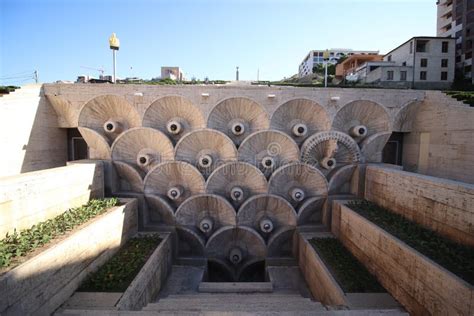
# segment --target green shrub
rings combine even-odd
[[[151,235],[133,238],[128,241],[111,259],[96,272],[87,278],[77,291],[90,292],[124,292],[162,240],[158,234]]]
[[[77,208],[70,209],[52,219],[40,223],[18,233],[16,229],[12,235],[7,233],[5,238],[0,241],[0,268],[10,266],[14,258],[24,256],[33,250],[46,244],[54,238],[61,235],[86,222],[96,216],[103,213],[110,207],[117,205],[118,201],[116,198],[108,198],[110,199],[92,200],[85,205]]]
[[[448,95],[460,101],[470,105],[472,108],[474,105],[474,92],[462,91],[449,91],[445,93]]]
[[[310,240],[310,242],[320,256],[342,288],[345,293],[379,293],[386,292],[375,277],[348,251],[338,239],[332,238],[314,238]]]
[[[361,200],[363,201],[352,201],[348,203],[348,207],[367,219],[401,240],[418,251],[447,269],[458,276],[471,284],[474,284],[474,248],[454,242],[440,235],[435,232],[409,220],[402,216],[380,207],[373,203]]]

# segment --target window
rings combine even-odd
[[[427,80],[427,72],[425,71],[421,71],[420,74],[420,80]]]
[[[428,59],[424,58],[423,57],[420,61],[420,67],[426,68],[428,65]]]
[[[428,41],[426,40],[417,40],[416,43],[416,52],[427,52],[427,45]]]
[[[461,61],[461,56],[459,55],[457,56],[456,57],[456,63],[460,63]]]
[[[449,42],[445,41],[443,41],[442,44],[442,53],[448,53],[449,49]]]
[[[391,62],[392,60],[392,55],[390,55],[387,57],[387,61]]]
[[[443,68],[447,68],[448,66],[448,59],[442,59],[441,62],[441,67]]]
[[[447,81],[448,79],[448,72],[441,72],[441,80],[443,81]]]
[[[406,66],[407,64],[407,62],[403,62],[402,65],[402,66]]]
[[[391,80],[390,81],[394,79],[394,71],[387,71],[387,80]]]
[[[400,81],[406,81],[407,79],[407,71],[400,71]]]
[[[472,49],[473,45],[472,44],[472,40],[467,40],[466,43],[466,47],[465,47],[467,51],[473,50]]]
[[[467,52],[465,55],[465,60],[473,59],[472,58],[472,50],[471,52]]]
[[[409,49],[411,55],[413,52],[413,42],[414,41],[410,42],[410,48]]]

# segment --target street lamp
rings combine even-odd
[[[120,42],[115,33],[112,33],[112,34],[109,39],[109,44],[110,48],[113,52],[113,83],[117,82],[116,81],[116,51],[119,50]]]
[[[325,65],[325,86],[327,89],[328,79],[328,64],[330,56],[329,50],[326,49],[323,53],[323,58]]]

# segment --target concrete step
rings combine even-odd
[[[166,297],[166,299],[170,298],[171,299],[212,299],[217,298],[224,299],[236,297],[248,297],[257,298],[262,297],[260,298],[270,297],[291,297],[302,298],[300,294],[296,293],[277,293],[265,294],[261,293],[247,294],[230,294],[226,293],[222,294],[204,293],[193,293],[191,294],[172,294]]]
[[[275,312],[316,311],[325,311],[326,309],[318,302],[312,301],[299,295],[250,294],[199,294],[189,295],[171,295],[162,299],[157,303],[148,304],[142,311],[167,311],[184,312],[191,311],[214,312]]]
[[[215,312],[253,312],[251,313],[260,312],[277,312],[316,311],[323,311],[327,310],[319,303],[311,302],[297,302],[287,301],[283,299],[277,302],[274,301],[270,302],[262,301],[264,302],[254,302],[250,303],[244,300],[233,303],[222,301],[214,303],[202,302],[193,302],[185,303],[181,301],[175,302],[158,303],[150,304],[143,309],[145,311],[172,311],[181,313],[188,311]]]
[[[155,315],[166,316],[257,316],[273,316],[277,315],[282,316],[334,316],[365,316],[369,315],[394,316],[408,316],[408,313],[396,309],[394,310],[341,310],[289,311],[248,312],[216,311],[182,311],[178,312],[172,311],[116,311],[110,310],[106,311],[102,310],[58,310],[54,315],[97,316],[101,316],[105,315],[110,316],[151,316]]]
[[[359,309],[404,309],[390,294],[386,293],[346,293],[346,298],[349,303],[348,307],[352,310]]]
[[[199,285],[198,291],[202,293],[269,293],[273,292],[273,287],[271,282],[201,282]]]
[[[230,302],[246,300],[248,302],[265,300],[272,301],[276,301],[284,299],[293,300],[307,301],[311,301],[310,299],[302,297],[301,295],[295,293],[293,294],[263,294],[259,293],[255,294],[222,294],[198,293],[200,294],[169,295],[168,297],[164,298],[159,301],[160,302],[167,300],[176,300],[199,301],[210,301],[208,302],[217,301],[226,301]]]

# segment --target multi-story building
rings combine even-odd
[[[383,57],[383,61],[379,62],[368,62],[357,69],[357,73],[360,81],[366,84],[374,84],[387,87],[401,87],[423,89],[445,89],[449,88],[454,80],[455,72],[455,38],[433,37],[414,37],[392,50]]]
[[[348,75],[355,73],[356,69],[365,63],[372,61],[379,61],[383,60],[383,55],[362,55],[357,54],[350,56],[341,63],[337,64],[335,74],[336,78],[341,79]]]
[[[299,67],[298,75],[300,79],[313,73],[313,69],[316,65],[324,63],[324,59],[323,55],[326,50],[311,50],[307,55],[302,62]],[[329,63],[336,64],[342,56],[361,55],[378,55],[379,51],[355,51],[351,49],[329,49]]]
[[[467,78],[470,78],[474,83],[474,77],[472,73],[472,58],[474,35],[474,0],[437,0],[437,36],[442,37],[456,38],[456,69]]]
[[[185,79],[183,75],[183,73],[180,67],[161,67],[161,79],[172,79],[178,81],[184,81]]]

